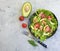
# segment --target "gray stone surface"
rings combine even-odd
[[[0,0],[0,51],[60,51],[60,0]],[[32,13],[35,11],[37,10],[35,9],[42,8],[47,9],[53,12],[53,14],[54,12],[58,20],[58,29],[54,36],[53,36],[45,41],[43,42],[45,43],[49,46],[48,47],[47,49],[38,44],[38,46],[37,47],[33,47],[29,44],[27,40],[29,39],[31,39],[22,34],[23,29],[24,30],[28,30],[29,29],[24,29],[21,27],[22,21],[21,23],[18,19],[21,14],[21,8],[23,3],[26,2],[27,1],[31,2],[32,6],[33,6]],[[27,22],[28,20],[27,19],[22,22]]]

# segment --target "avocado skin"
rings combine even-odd
[[[24,16],[26,18],[29,16],[32,10],[32,6],[30,2],[25,2],[22,7],[22,16]],[[30,10],[29,14],[25,16],[23,11],[24,5],[28,4],[26,3],[30,4],[31,9]],[[25,13],[26,13],[26,12],[25,11]]]

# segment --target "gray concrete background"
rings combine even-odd
[[[0,51],[60,51],[60,0],[0,0]],[[21,8],[23,3],[26,2],[27,1],[31,2],[32,6],[32,13],[36,11],[36,9],[41,8],[47,9],[53,12],[56,16],[58,20],[58,29],[54,36],[53,36],[45,41],[43,42],[46,43],[48,46],[48,48],[46,49],[40,45],[38,43],[38,46],[36,47],[31,46],[28,42],[28,41],[26,40],[31,39],[22,34],[22,32],[23,30],[27,30],[28,29],[24,29],[21,27],[22,21],[21,23],[18,19],[21,14]],[[27,22],[29,20],[27,19],[26,19],[22,22]]]

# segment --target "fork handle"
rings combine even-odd
[[[44,47],[47,48],[47,45],[40,41],[36,41]]]

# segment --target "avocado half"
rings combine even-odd
[[[22,11],[22,16],[27,17],[28,17],[30,13],[32,10],[32,6],[30,2],[26,2],[23,4]]]

